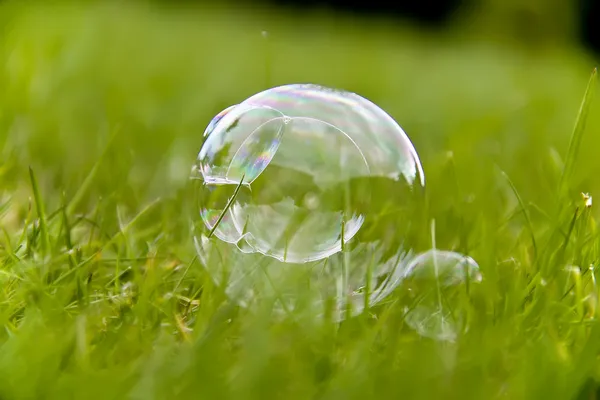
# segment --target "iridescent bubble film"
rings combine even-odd
[[[288,275],[291,270],[307,272],[311,282],[323,287],[326,274],[335,289],[320,291],[323,296],[343,297],[342,306],[351,303],[357,308],[364,308],[387,279],[406,253],[418,215],[414,209],[421,198],[424,176],[416,151],[405,133],[389,115],[372,102],[356,94],[315,85],[300,84],[277,87],[261,92],[218,114],[209,124],[194,170],[198,196],[198,211],[204,225],[197,237],[199,252],[210,253],[204,245],[219,246],[226,242],[227,265],[219,268],[244,270],[240,277],[251,275],[252,263],[260,262],[262,270],[280,269],[275,276]],[[210,272],[221,279],[223,270]],[[253,292],[262,285],[253,282]],[[249,278],[238,278],[242,286]]]

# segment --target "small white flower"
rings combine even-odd
[[[582,193],[582,196],[585,203],[585,207],[588,208],[590,208],[592,205],[592,196],[588,193]]]

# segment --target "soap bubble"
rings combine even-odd
[[[406,308],[405,322],[422,336],[445,341],[454,341],[459,333],[463,332],[467,327],[465,308],[468,300],[468,294],[467,290],[470,284],[481,282],[482,278],[478,264],[470,257],[452,251],[430,250],[414,257],[407,265],[402,286],[406,293],[410,303]]]
[[[330,278],[335,298],[354,296],[355,309],[362,308],[390,277],[406,255],[406,242],[413,238],[424,181],[424,175],[419,158],[407,135],[391,117],[372,102],[356,94],[315,85],[299,84],[277,87],[261,92],[218,114],[208,125],[193,173],[196,183],[199,213],[205,228],[195,239],[199,251],[218,257],[218,261],[205,261],[215,280],[228,279],[228,289],[233,288],[232,279],[253,292],[265,290],[260,280],[267,280],[281,291],[282,281],[297,273],[304,273],[312,287],[327,287]],[[206,250],[205,246],[222,247],[223,243],[229,245],[216,253]],[[255,280],[248,277],[261,271]]]

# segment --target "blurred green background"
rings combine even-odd
[[[201,134],[212,117],[222,109],[268,87],[295,82],[310,82],[354,91],[374,101],[395,118],[413,140],[431,180],[451,154],[466,196],[480,185],[490,185],[489,166],[496,165],[507,172],[527,197],[542,204],[548,201],[548,169],[555,168],[565,152],[586,82],[597,60],[572,34],[573,13],[542,3],[497,2],[489,0],[456,15],[454,23],[440,30],[424,28],[401,19],[379,17],[363,18],[350,14],[319,9],[302,12],[251,3],[35,2],[4,2],[1,7],[0,88],[0,139],[5,186],[25,182],[26,166],[31,165],[39,175],[45,191],[61,190],[73,194],[105,148],[112,131],[119,131],[88,198],[117,194],[120,200],[132,207],[157,196],[169,196],[183,185],[202,142]],[[580,162],[587,174],[580,176],[582,190],[593,191],[598,185],[592,178],[600,169],[595,154],[599,112],[595,107]],[[532,10],[532,19],[519,19],[525,3]],[[440,185],[438,198],[443,204],[445,185]]]

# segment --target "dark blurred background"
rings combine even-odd
[[[433,28],[442,28],[455,23],[466,25],[472,24],[481,33],[492,32],[513,35],[515,39],[531,42],[563,39],[567,37],[575,39],[596,53],[600,53],[600,0],[390,0],[264,0],[269,4],[287,7],[297,11],[311,11],[318,10],[347,13],[361,15],[382,16]]]

